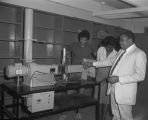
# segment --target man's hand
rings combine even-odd
[[[83,62],[83,66],[85,69],[93,66],[93,62]]]
[[[109,76],[108,78],[108,82],[112,84],[117,83],[119,80],[119,76]]]

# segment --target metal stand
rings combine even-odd
[[[19,90],[20,82],[19,84],[20,80],[20,76],[17,76],[17,91],[19,91]]]
[[[19,88],[19,81],[20,77],[18,75],[17,77],[17,88]]]

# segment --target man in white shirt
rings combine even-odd
[[[137,83],[144,80],[146,71],[146,67],[147,59],[145,52],[140,49],[134,44],[135,40],[135,38],[134,34],[130,31],[125,31],[120,37],[120,45],[122,49],[118,52],[116,57],[112,59],[107,60],[102,62],[96,61],[98,62],[89,63],[91,62],[84,63],[84,67],[88,67],[92,66],[99,67],[111,65],[112,67],[110,71],[110,74],[108,78],[108,86],[107,95],[108,93],[111,97],[111,105],[113,117],[113,120],[133,120],[132,109],[132,104],[133,106],[136,102],[137,88]]]

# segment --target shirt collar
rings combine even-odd
[[[132,45],[126,49],[126,52],[128,52],[136,45],[134,44]]]

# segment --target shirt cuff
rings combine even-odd
[[[124,84],[124,78],[120,76],[119,78],[119,82],[122,84]]]
[[[96,67],[96,62],[93,62],[93,66]]]

